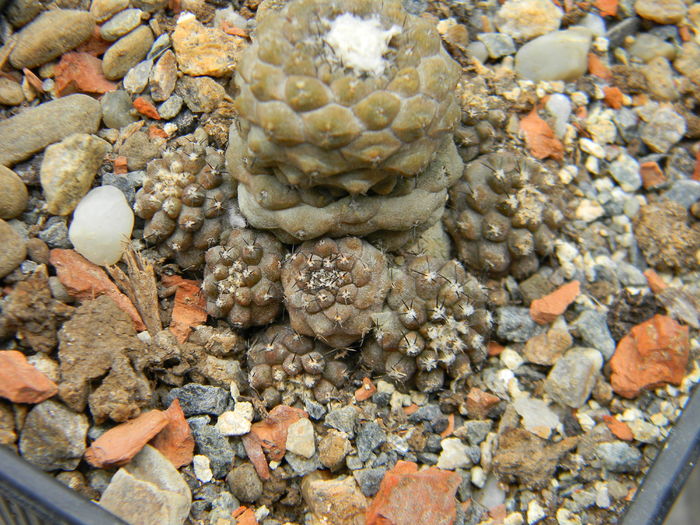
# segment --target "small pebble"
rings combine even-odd
[[[203,455],[195,455],[193,458],[193,467],[196,478],[203,483],[207,483],[213,479],[213,474],[210,467],[210,463],[209,458]]]
[[[73,220],[69,229],[69,237],[77,252],[95,264],[100,265],[112,265],[118,262],[131,237],[134,221],[134,214],[121,190],[113,186],[101,186],[90,191],[78,204],[73,215]]]
[[[116,129],[120,129],[139,120],[132,113],[133,106],[131,98],[127,92],[123,90],[116,90],[109,92],[102,96],[101,101],[104,125],[109,128]]]
[[[214,426],[206,424],[198,425],[193,425],[192,420],[197,418],[192,418],[188,420],[190,425],[197,449],[200,454],[206,455],[209,459],[214,478],[221,479],[225,476],[230,469],[234,453],[228,438],[222,435]]]
[[[386,468],[362,468],[364,469],[353,470],[352,474],[360,488],[361,491],[364,496],[370,498],[374,497],[378,491],[382,480],[386,472]]]
[[[584,310],[575,321],[573,326],[577,331],[579,336],[587,345],[596,349],[601,353],[606,361],[611,358],[615,350],[615,342],[611,334],[607,324],[607,318],[604,313],[593,310]]]
[[[361,424],[357,434],[356,445],[360,460],[365,461],[369,458],[372,452],[386,442],[386,432],[380,427],[378,423],[373,421]]]
[[[100,27],[100,36],[107,41],[112,42],[125,35],[140,25],[141,21],[142,13],[141,9],[127,9],[115,15]]]
[[[0,104],[11,106],[15,106],[20,104],[25,101],[24,93],[20,84],[6,77],[0,77]]]
[[[649,117],[647,123],[642,126],[640,133],[643,142],[653,151],[657,153],[666,153],[676,144],[681,140],[686,131],[686,123],[684,118],[674,111],[672,107],[664,106],[659,106]]]
[[[181,407],[186,417],[201,414],[221,415],[224,412],[228,403],[229,395],[227,391],[218,387],[191,383],[184,386],[170,390],[164,400],[164,405],[169,406],[175,398],[179,399]]]
[[[26,256],[26,241],[4,220],[0,219],[0,244],[3,248],[0,252],[0,278],[5,277],[23,262]]]
[[[543,330],[531,318],[529,309],[524,307],[508,306],[500,307],[496,310],[495,321],[497,325],[497,334],[500,339],[515,342],[525,342],[537,333]]]
[[[177,62],[174,53],[168,50],[161,56],[152,70],[149,78],[151,96],[155,102],[160,102],[167,100],[174,91],[177,79]]]
[[[602,354],[593,348],[574,347],[557,360],[554,366],[550,371],[545,382],[545,390],[552,399],[561,404],[574,408],[580,408],[589,398],[603,364]]]
[[[612,472],[623,473],[634,473],[638,471],[641,464],[642,456],[640,451],[635,447],[620,441],[601,443],[596,447],[596,453],[603,465],[603,467]]]
[[[700,181],[688,179],[674,181],[670,188],[661,195],[661,200],[667,201],[666,200],[675,202],[687,209],[700,199]]]
[[[1,165],[0,166],[0,219],[12,219],[17,217],[26,209],[28,201],[28,192],[26,186],[15,172]]]
[[[218,418],[216,425],[217,430],[223,435],[228,436],[236,436],[245,434],[249,432],[251,427],[253,416],[253,408],[251,403],[247,402],[240,402],[235,404],[234,411],[227,411],[221,414]]]
[[[549,33],[528,42],[519,49],[515,57],[515,70],[521,76],[532,81],[555,80],[574,81],[587,71],[587,56],[591,43],[591,34],[589,30],[573,28],[566,30]]]
[[[498,33],[481,33],[477,35],[478,40],[484,44],[487,50],[488,56],[492,59],[497,59],[515,53],[515,46],[512,38],[506,34]]]
[[[184,102],[182,98],[176,94],[172,94],[168,99],[158,106],[157,110],[161,118],[168,120],[176,117],[180,111]]]
[[[515,39],[522,40],[530,40],[536,37],[559,29],[563,13],[560,8],[549,0],[507,0],[498,10],[495,20],[496,25],[500,31]]]
[[[252,503],[261,497],[263,490],[263,485],[256,472],[254,466],[247,462],[232,469],[226,477],[226,481],[233,495],[242,502],[247,503]]]
[[[331,411],[327,414],[324,420],[326,425],[346,433],[344,434],[353,439],[355,435],[355,430],[357,423],[358,416],[356,407],[351,406],[345,406],[347,407],[338,408]]]
[[[103,22],[129,6],[129,0],[92,0],[90,7],[90,14],[92,14],[98,22]]]
[[[153,33],[149,27],[142,25],[125,36],[116,41],[104,54],[102,65],[105,77],[110,80],[118,80],[124,77],[129,70],[145,58],[153,42]]]
[[[124,89],[131,94],[139,94],[143,92],[148,84],[149,78],[153,65],[152,60],[147,59],[140,62],[129,70],[123,80]]]
[[[308,418],[302,418],[289,426],[287,432],[286,449],[291,452],[306,458],[310,458],[314,455],[316,450],[315,445],[315,437],[313,425]]]
[[[663,57],[673,61],[676,53],[675,47],[671,44],[652,34],[648,33],[641,33],[636,36],[634,41],[628,50],[630,55],[644,62],[648,62],[657,57]]]
[[[614,162],[610,163],[609,170],[611,175],[624,191],[632,193],[639,189],[642,185],[642,181],[639,169],[639,165],[637,161],[626,153],[621,153]]]
[[[467,453],[467,448],[459,438],[453,437],[444,439],[441,441],[442,449],[437,463],[437,467],[442,469],[451,470],[458,468],[468,468],[472,463]]]
[[[681,21],[687,12],[687,8],[683,0],[636,0],[634,7],[637,14],[641,17],[662,24],[675,24]]]

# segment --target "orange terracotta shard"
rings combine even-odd
[[[526,142],[531,153],[536,158],[543,159],[550,157],[560,161],[563,158],[564,148],[563,144],[556,138],[552,129],[544,120],[540,118],[535,109],[520,121],[520,127],[525,137]]]
[[[160,451],[177,468],[190,464],[192,462],[195,443],[190,427],[186,420],[178,399],[176,398],[164,413],[168,418],[168,423],[155,437],[150,444]]]
[[[612,74],[610,70],[601,60],[595,53],[588,53],[588,69],[589,73],[603,80],[608,81],[612,80]]]
[[[689,356],[689,330],[687,326],[682,326],[671,318],[657,314],[653,318],[637,325],[620,341],[610,362],[612,371],[611,384],[614,391],[625,398],[635,398],[644,390],[668,384],[679,385],[684,376]]]
[[[57,385],[44,374],[28,362],[25,355],[18,351],[9,350],[0,352],[0,397],[8,399],[15,403],[39,403],[55,395],[58,390]]]
[[[541,298],[532,301],[530,308],[530,314],[532,319],[539,324],[547,324],[553,321],[566,310],[569,305],[576,299],[580,292],[580,285],[579,281],[573,281],[563,285],[553,292]]]
[[[610,107],[614,109],[620,109],[623,104],[623,93],[618,87],[612,86],[603,87],[604,96],[604,100],[606,104]]]
[[[366,513],[366,525],[413,525],[417,524],[452,525],[456,517],[456,504],[455,493],[461,481],[460,475],[454,472],[446,471],[433,467],[419,471],[416,464],[412,462],[398,461],[393,469],[387,472],[382,481],[378,492]]]
[[[163,411],[153,410],[142,414],[136,418],[116,426],[101,435],[87,450],[84,456],[87,462],[98,468],[118,467],[126,464],[155,436],[168,424],[169,418]]]
[[[79,299],[92,300],[101,295],[106,295],[113,299],[117,305],[129,315],[134,323],[136,330],[142,331],[147,329],[134,305],[125,294],[123,294],[109,278],[103,269],[89,261],[73,250],[59,249],[53,249],[50,253],[50,262],[56,269],[59,280],[67,290],[70,295]]]
[[[469,416],[475,419],[484,419],[492,408],[500,402],[500,398],[494,395],[474,387],[472,387],[467,395],[466,406]]]
[[[648,285],[654,294],[656,294],[664,290],[668,286],[665,282],[662,277],[658,275],[653,269],[648,269],[642,274],[646,277]]]
[[[233,511],[232,515],[236,520],[236,525],[257,525],[258,523],[255,514],[252,509],[242,506]]]
[[[272,460],[277,461],[282,459],[286,451],[286,446],[287,434],[289,426],[300,419],[309,416],[306,412],[300,409],[284,405],[279,405],[272,409],[264,420],[253,424],[251,428],[251,434],[257,437],[261,445],[267,452],[268,457]]]
[[[137,97],[132,104],[135,109],[141,114],[145,116],[156,120],[160,120],[161,118],[155,106],[150,101],[143,97]]]
[[[642,184],[645,189],[652,189],[660,186],[666,182],[666,178],[658,163],[653,161],[641,163],[640,166],[640,175],[642,179]]]
[[[196,281],[184,279],[178,276],[164,276],[162,282],[167,287],[176,287],[174,306],[171,320],[170,329],[180,343],[184,343],[187,339],[193,328],[206,322],[207,318],[206,305],[206,300],[204,296],[201,292],[200,283]]]
[[[356,390],[355,394],[355,398],[358,402],[366,400],[372,397],[373,394],[377,391],[376,387],[369,377],[365,377],[362,382],[362,386]]]
[[[633,434],[629,426],[624,422],[619,420],[612,416],[604,415],[603,420],[611,432],[619,439],[626,441],[632,441],[634,438]]]
[[[598,9],[601,17],[611,16],[613,17],[617,15],[618,7],[618,0],[596,0],[595,5]]]
[[[103,94],[116,89],[118,85],[107,80],[103,73],[102,66],[102,61],[91,54],[84,52],[71,52],[63,55],[55,70],[55,87],[58,95],[62,96],[74,93],[84,93]]]

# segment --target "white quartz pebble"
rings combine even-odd
[[[69,229],[69,237],[77,252],[95,264],[100,265],[110,265],[118,262],[130,239],[134,223],[134,214],[121,190],[113,186],[103,186],[91,190],[78,204],[73,215],[73,220]]]

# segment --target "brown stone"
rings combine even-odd
[[[338,479],[325,479],[317,472],[305,477],[302,482],[302,496],[318,523],[331,523],[335,525],[361,525],[365,523],[365,512],[368,502],[351,476],[342,480]]]
[[[157,434],[150,444],[157,449],[172,462],[176,469],[192,463],[195,444],[190,427],[186,420],[178,399],[175,398],[168,409],[164,412],[168,418],[168,422],[161,432]]]
[[[689,356],[689,330],[687,326],[682,326],[670,317],[657,314],[651,319],[633,327],[628,335],[619,342],[610,364],[612,370],[611,383],[614,391],[627,399],[637,397],[642,391],[670,383],[678,385],[683,379]]]
[[[20,352],[12,350],[0,351],[0,396],[16,403],[39,403],[55,395],[58,390],[57,385],[35,367],[28,363],[25,355]]]
[[[546,324],[551,322],[561,315],[580,293],[580,285],[579,281],[573,281],[563,285],[553,292],[539,299],[532,301],[530,308],[530,314],[533,320],[539,324]]]
[[[476,419],[484,419],[492,408],[500,402],[500,398],[492,394],[483,391],[477,388],[472,387],[467,396],[466,405],[469,416]]]
[[[635,10],[640,17],[662,24],[674,24],[680,22],[687,12],[687,8],[683,0],[637,0],[634,5]]]
[[[531,337],[526,343],[523,349],[523,354],[527,361],[532,363],[550,366],[554,364],[559,357],[572,345],[573,339],[567,330],[552,327],[548,332]]]
[[[98,468],[108,468],[121,466],[126,464],[156,435],[167,425],[170,419],[164,411],[153,410],[140,415],[136,418],[116,426],[103,434],[96,440],[92,444],[85,453],[85,461]]]

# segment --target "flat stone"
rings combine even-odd
[[[316,452],[315,441],[315,434],[313,425],[308,418],[302,418],[288,426],[287,432],[286,447],[287,451],[310,459]]]
[[[550,323],[566,311],[567,307],[573,302],[580,292],[580,285],[579,281],[572,281],[561,286],[549,294],[541,298],[532,301],[530,307],[530,314],[533,320],[539,324],[545,324]]]
[[[638,472],[641,464],[642,456],[641,452],[636,448],[628,444],[621,441],[601,443],[596,447],[596,453],[604,468],[612,472],[625,473],[633,473]]]
[[[324,423],[328,426],[344,432],[350,438],[354,438],[358,418],[357,409],[352,406],[346,406],[331,411],[325,416]]]
[[[187,75],[198,76],[212,76],[217,77],[230,75],[234,70],[240,54],[247,46],[245,39],[227,34],[217,28],[207,28],[197,20],[193,14],[188,13],[180,16],[172,36],[173,45],[180,70]]]
[[[83,43],[91,36],[96,21],[88,12],[77,10],[68,10],[58,9],[43,12],[29,25],[22,29],[18,35],[16,44],[13,49],[9,59],[13,67],[20,70],[24,68],[34,68],[48,62]]]
[[[579,316],[573,324],[573,328],[577,331],[578,335],[587,346],[597,349],[603,356],[606,362],[611,358],[615,350],[615,343],[607,323],[607,318],[604,313],[593,310],[584,310]]]
[[[379,424],[373,421],[361,424],[357,434],[356,444],[359,460],[366,461],[371,456],[372,452],[385,443],[387,438],[386,433],[380,426]]]
[[[548,404],[541,399],[522,396],[513,402],[513,406],[516,411],[523,419],[523,427],[534,434],[545,439],[549,437],[552,430],[556,428],[560,421],[556,413],[550,409]]]
[[[165,456],[152,447],[146,446],[133,460],[130,464],[120,469],[112,478],[107,488],[100,499],[98,504],[129,523],[137,523],[145,525],[182,525],[188,517],[192,500],[190,489],[182,476]]]
[[[183,411],[186,417],[202,414],[220,415],[225,411],[230,397],[228,392],[222,388],[197,384],[193,382],[182,387],[171,389],[164,400],[169,405],[175,398],[179,399]]]
[[[77,133],[63,139],[60,143],[52,145],[46,148],[40,171],[41,184],[47,203],[46,207],[48,212],[56,215],[67,215],[71,213],[90,188],[99,168],[102,164],[105,155],[110,148],[107,142],[93,135]]]
[[[470,445],[474,446],[478,446],[485,440],[493,425],[492,420],[471,420],[465,422],[462,426],[455,429],[454,436],[467,439]]]
[[[472,463],[467,453],[467,447],[458,437],[452,437],[441,440],[442,452],[441,450],[437,464],[438,469],[453,470],[457,468],[466,468],[470,467]]]
[[[150,75],[153,67],[153,60],[147,59],[140,62],[128,71],[123,80],[124,89],[131,94],[139,94],[143,92],[148,84]]]
[[[120,12],[103,24],[100,28],[100,36],[107,41],[112,42],[125,35],[140,25],[143,12],[139,9],[127,9]]]
[[[571,347],[573,340],[568,330],[559,326],[555,323],[546,333],[538,334],[529,339],[526,343],[523,349],[523,355],[528,362],[549,366],[553,365],[557,360],[567,349]]]
[[[91,444],[85,454],[86,461],[97,468],[108,468],[127,464],[143,449],[145,445],[161,431],[169,422],[168,416],[162,411],[152,410],[124,423],[116,426],[107,431]]]
[[[0,80],[0,104],[4,105],[13,106],[19,105],[25,101],[25,97],[21,85],[13,80],[3,77]]]
[[[476,36],[486,47],[488,54],[491,59],[496,59],[516,53],[515,52],[515,45],[512,38],[506,34],[496,33],[481,33]]]
[[[694,84],[700,84],[700,45],[691,41],[683,44],[679,53],[673,64],[678,71],[689,78]]]
[[[74,470],[78,465],[85,451],[85,443],[89,423],[86,415],[73,412],[64,405],[54,400],[46,400],[30,410],[26,418],[20,435],[19,450],[23,458],[45,471],[59,470]]]
[[[322,466],[317,455],[313,455],[310,459],[290,452],[287,452],[285,456],[285,460],[294,473],[296,475],[302,477],[314,472],[322,469]]]
[[[158,112],[162,119],[168,120],[176,117],[179,113],[184,103],[183,98],[176,94],[173,94],[157,108]]]
[[[563,11],[549,0],[508,0],[501,6],[496,15],[495,20],[496,25],[501,32],[519,40],[529,40],[536,37],[559,29],[563,15]]]
[[[6,222],[0,218],[0,244],[3,248],[0,252],[0,278],[4,277],[10,273],[24,261],[26,256],[26,241],[21,237],[19,233]]]
[[[669,189],[661,194],[661,200],[666,201],[672,201],[681,205],[687,209],[699,199],[700,199],[700,181],[683,179],[674,181]]]
[[[674,111],[672,107],[662,105],[657,108],[649,118],[647,122],[641,127],[640,136],[643,142],[653,151],[657,153],[666,153],[676,144],[681,140],[686,131],[686,123],[684,118]]]
[[[664,101],[673,101],[679,98],[680,94],[675,85],[674,78],[674,72],[668,59],[662,56],[658,56],[650,60],[642,70],[646,78],[650,93],[654,99]]]
[[[151,72],[149,81],[151,97],[154,101],[161,102],[167,100],[171,95],[175,89],[177,78],[177,61],[173,51],[167,50],[158,60]]]
[[[591,36],[589,30],[572,28],[564,31],[557,31],[540,36],[524,45],[519,49],[515,57],[515,68],[517,73],[524,78],[535,81],[547,80],[551,81],[556,80],[572,81],[582,76],[587,70],[587,57],[591,42]]]
[[[74,94],[36,106],[8,119],[0,121],[0,164],[10,166],[29,157],[52,143],[57,142],[74,133],[96,133],[99,127],[102,114],[100,103],[88,95],[80,94]]]
[[[28,192],[25,185],[17,174],[4,166],[0,165],[0,219],[12,219],[19,216],[23,212],[27,206],[28,200]]]
[[[145,132],[137,131],[128,137],[119,149],[119,154],[123,156],[127,157],[127,166],[130,171],[134,171],[144,169],[149,161],[160,156],[160,148],[159,143],[155,140],[151,140]]]
[[[238,436],[250,432],[253,418],[253,409],[252,404],[245,402],[237,402],[233,411],[226,411],[219,415],[216,425],[216,427],[224,436]]]
[[[545,382],[545,390],[552,399],[561,404],[574,408],[580,408],[589,398],[603,364],[602,354],[593,348],[574,347],[557,360],[554,366],[550,371]]]
[[[498,307],[496,313],[495,320],[497,327],[497,335],[502,340],[514,342],[525,342],[533,336],[543,330],[531,319],[529,308],[512,306]]]
[[[10,400],[15,403],[40,403],[56,394],[58,390],[57,384],[29,363],[23,353],[12,350],[0,351],[0,396]]]
[[[103,70],[107,79],[112,80],[118,80],[125,76],[129,70],[145,58],[153,42],[153,34],[151,30],[148,26],[143,25],[116,41],[105,53],[103,59]]]

